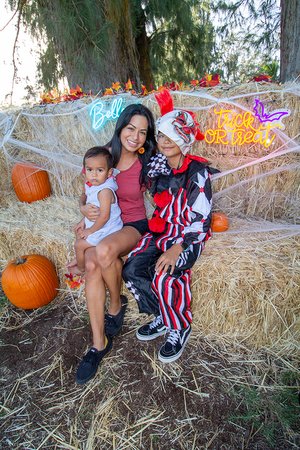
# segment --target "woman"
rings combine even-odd
[[[118,186],[117,195],[124,225],[120,231],[111,234],[100,242],[96,247],[87,250],[85,256],[85,284],[87,303],[93,339],[93,346],[83,358],[77,370],[76,381],[80,384],[87,382],[95,375],[100,362],[112,347],[111,337],[116,335],[121,329],[127,304],[127,298],[120,295],[122,276],[122,262],[120,257],[126,255],[137,243],[143,234],[148,231],[148,225],[143,195],[147,185],[147,165],[156,148],[154,125],[154,119],[150,110],[141,104],[132,104],[125,108],[118,119],[113,137],[107,145],[111,150],[114,160],[114,165],[120,172],[116,178]],[[99,212],[97,207],[85,204],[86,198],[83,194],[80,201],[80,209],[83,215],[94,222]],[[108,312],[105,316],[105,330],[104,326],[104,310],[106,295],[106,286],[110,294],[110,300]]]

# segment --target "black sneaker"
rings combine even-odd
[[[163,323],[162,317],[158,315],[154,320],[139,328],[136,333],[136,336],[139,340],[144,341],[149,341],[154,339],[164,334],[167,330],[166,326]]]
[[[191,331],[191,325],[190,327],[180,330],[169,330],[168,336],[165,343],[160,349],[158,355],[158,359],[162,362],[166,363],[168,362],[172,362],[176,360],[180,357],[189,338]]]
[[[97,371],[99,365],[105,355],[111,350],[112,346],[112,340],[110,336],[107,336],[107,345],[102,351],[98,351],[96,348],[92,347],[82,359],[78,367],[76,375],[76,382],[79,384],[84,384],[92,378],[93,378]]]
[[[117,315],[105,314],[105,332],[107,336],[115,337],[121,330],[123,325],[124,318],[126,310],[128,304],[128,300],[126,296],[122,295],[120,296],[121,304],[121,308],[118,314]]]

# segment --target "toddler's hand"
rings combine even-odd
[[[86,229],[84,230],[83,230],[79,232],[79,236],[81,239],[85,239],[91,234],[93,233],[89,230],[91,229]]]
[[[76,236],[79,236],[82,231],[84,230],[85,226],[84,219],[82,219],[79,223],[74,226],[74,231]]]
[[[182,251],[182,248],[180,244],[174,244],[173,246],[161,255],[156,264],[155,268],[156,272],[161,273],[159,272],[166,273],[171,267],[170,271],[170,275],[172,275],[175,269],[175,267],[177,260],[179,256]]]

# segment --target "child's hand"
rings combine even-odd
[[[172,275],[175,269],[175,267],[177,260],[179,256],[182,251],[182,248],[180,244],[174,244],[173,246],[161,255],[156,264],[155,268],[156,272],[161,273],[159,272],[166,273],[171,267],[170,271],[170,275]]]
[[[100,213],[100,208],[95,205],[91,204],[85,204],[87,205],[82,205],[80,208],[81,213],[88,219],[93,222],[96,220]]]
[[[84,230],[85,226],[85,223],[83,218],[79,223],[74,226],[74,229],[75,235],[79,237],[79,234]]]
[[[93,233],[89,230],[91,229],[84,229],[86,230],[82,230],[79,232],[79,236],[81,239],[85,239],[91,234]]]

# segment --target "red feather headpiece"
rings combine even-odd
[[[154,95],[158,104],[160,108],[161,115],[163,116],[168,113],[174,110],[174,106],[173,99],[168,89],[164,88],[158,93]],[[191,130],[196,140],[203,140],[204,136],[201,132],[199,128],[199,124],[196,119],[196,115],[193,112],[189,111],[185,111],[191,116],[194,121],[195,125]]]
[[[174,110],[173,98],[172,97],[168,89],[164,88],[158,93],[154,95],[158,104],[160,108],[161,114],[162,116],[171,111]]]

